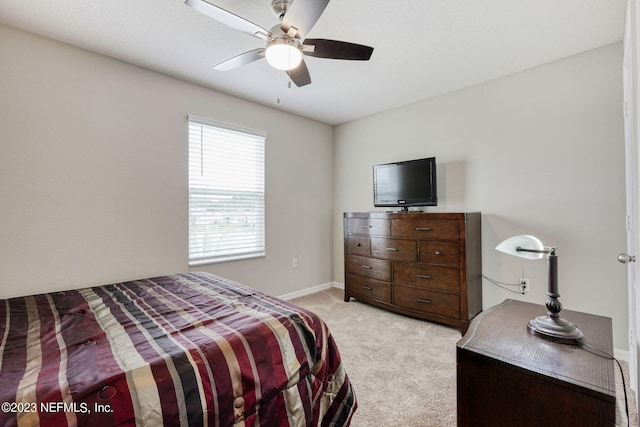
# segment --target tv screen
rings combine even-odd
[[[406,211],[409,206],[437,206],[436,164],[435,157],[421,159],[374,165],[373,170],[374,194],[374,206],[379,207],[403,207]]]

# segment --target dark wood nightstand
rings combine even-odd
[[[571,346],[552,342],[530,334],[527,330],[528,320],[546,313],[544,305],[526,303],[508,299],[496,306],[484,311],[474,319],[465,335],[457,344],[457,400],[458,426],[545,426],[614,426],[616,401],[611,318],[566,310],[561,311],[562,317],[576,324],[585,335],[584,346]]]

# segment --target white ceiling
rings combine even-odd
[[[300,88],[287,88],[288,77],[260,61],[229,71],[212,70],[212,66],[237,54],[264,46],[261,40],[234,30],[188,7],[178,0],[0,0],[0,22],[15,27],[244,98],[331,124],[338,124],[452,91],[622,40],[626,0],[332,0],[308,37],[341,40],[375,47],[371,60],[367,62],[306,58],[313,84]],[[270,9],[270,0],[209,0],[217,5],[268,29],[278,22]]]

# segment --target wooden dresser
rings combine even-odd
[[[530,334],[527,329],[528,320],[547,313],[544,305],[526,303],[508,299],[501,304],[485,310],[473,320],[467,333],[457,344],[457,394],[458,426],[491,427],[543,426],[548,427],[582,426],[614,426],[616,401],[611,318],[566,310],[561,311],[561,317],[576,324],[585,335],[585,345],[577,346],[555,343]]]
[[[351,297],[391,311],[456,327],[465,333],[472,318],[482,310],[481,213],[377,213],[344,213],[345,278],[345,301],[349,301]]]

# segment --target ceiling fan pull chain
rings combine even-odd
[[[280,104],[279,89],[280,77],[280,73],[276,71],[277,78],[276,91],[276,98],[277,104]]]

